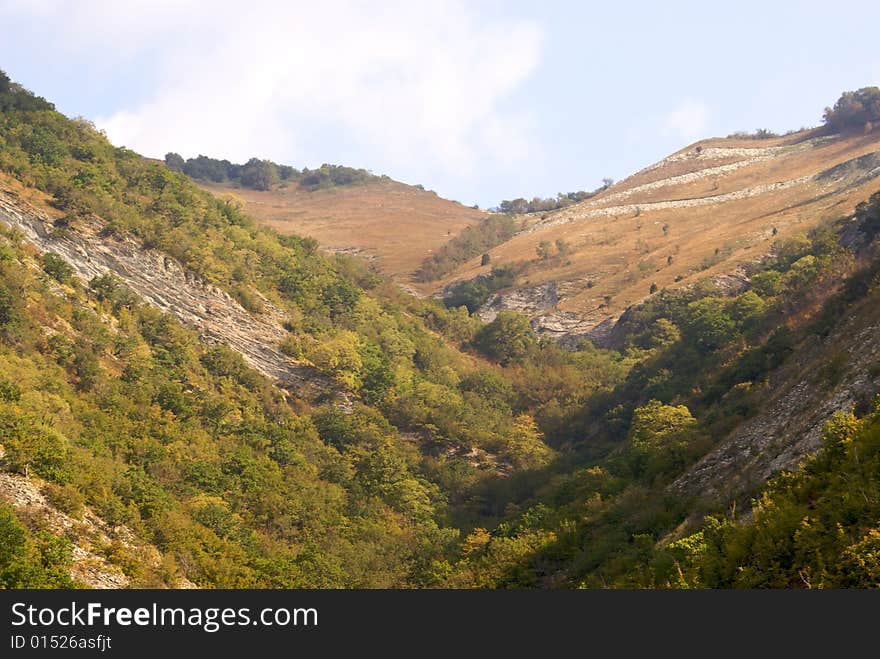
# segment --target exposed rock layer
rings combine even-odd
[[[282,325],[284,319],[282,311],[264,299],[265,314],[251,314],[226,292],[185,270],[178,262],[157,250],[145,248],[132,239],[101,235],[101,227],[96,220],[79,222],[75,229],[57,230],[48,217],[10,193],[0,190],[0,220],[22,231],[26,239],[42,251],[56,253],[68,262],[77,276],[86,281],[111,271],[145,301],[175,316],[185,325],[198,331],[205,342],[226,344],[238,352],[256,370],[302,396],[311,397],[334,390],[335,384],[308,366],[296,362],[277,349],[287,334]]]

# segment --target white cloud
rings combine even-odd
[[[529,78],[540,60],[541,32],[535,24],[492,15],[492,7],[458,0],[411,3],[402,1],[371,3],[343,0],[319,2],[250,1],[142,0],[123,2],[85,1],[56,3],[53,13],[40,12],[41,20],[63,21],[60,46],[73,51],[96,50],[156,79],[152,94],[137,105],[125,106],[95,120],[114,142],[157,157],[172,149],[188,157],[200,153],[240,160],[256,155],[304,164],[303,157],[321,158],[322,154],[302,154],[312,128],[333,132],[338,142],[351,145],[351,151],[375,154],[376,162],[349,164],[405,170],[469,172],[488,159],[505,164],[530,157],[531,116],[526,112],[505,106],[505,99]],[[24,4],[6,5],[7,11],[23,11]]]
[[[691,142],[708,136],[706,134],[709,122],[710,109],[702,100],[688,98],[666,116],[663,121],[664,133],[674,135],[686,142]]]

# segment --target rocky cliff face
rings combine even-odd
[[[537,335],[549,337],[557,341],[566,348],[575,349],[583,340],[590,340],[599,345],[605,345],[607,337],[614,325],[614,319],[608,317],[599,310],[592,313],[577,313],[556,310],[557,305],[574,282],[550,282],[533,287],[521,288],[505,293],[496,293],[479,309],[478,314],[484,322],[490,322],[495,319],[499,311],[506,310],[516,311],[530,317],[532,329]]]
[[[334,383],[311,368],[287,357],[277,347],[285,337],[282,311],[264,299],[265,314],[251,314],[226,292],[185,270],[181,265],[158,250],[146,249],[134,240],[101,235],[101,226],[97,220],[81,222],[74,230],[58,230],[47,216],[18,198],[15,194],[0,190],[0,220],[22,232],[27,240],[44,252],[53,252],[64,258],[84,282],[111,271],[147,303],[175,316],[185,325],[197,331],[205,342],[223,343],[235,350],[255,369],[301,397],[310,398],[336,393],[345,396]]]

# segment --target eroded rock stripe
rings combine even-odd
[[[11,194],[0,190],[0,220],[23,232],[26,239],[42,251],[54,252],[66,260],[77,275],[86,282],[110,271],[148,303],[175,316],[185,325],[198,331],[206,342],[224,343],[237,352],[256,370],[286,387],[312,386],[324,390],[334,389],[334,384],[307,366],[296,362],[285,355],[277,348],[285,337],[282,312],[265,300],[266,314],[252,315],[227,293],[218,287],[204,281],[158,250],[145,248],[131,239],[100,236],[98,223],[82,222],[75,231],[54,231],[51,219]]]

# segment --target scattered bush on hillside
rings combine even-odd
[[[518,198],[510,200],[504,200],[492,211],[505,213],[520,214],[546,212],[560,209],[590,199],[613,184],[613,180],[607,178],[603,180],[603,185],[591,191],[559,192],[555,198],[551,197],[545,198],[535,197],[530,200],[523,198]]]
[[[468,260],[512,238],[516,232],[516,223],[512,216],[505,214],[487,216],[476,224],[466,228],[439,249],[436,253],[425,259],[415,274],[416,281],[428,282],[440,279]],[[483,263],[485,259],[481,257],[481,263],[485,265],[489,262]]]
[[[744,131],[738,131],[727,136],[730,139],[767,139],[779,137],[779,134],[764,128],[760,128],[751,133]]]

